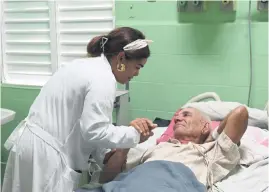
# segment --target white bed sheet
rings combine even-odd
[[[269,160],[265,159],[253,164],[247,168],[246,168],[242,166],[237,166],[237,170],[236,168],[227,178],[220,182],[215,185],[219,188],[214,188],[214,192],[231,192],[235,191],[252,192],[263,192],[268,190],[269,186],[268,181],[269,183],[268,174],[268,166]]]

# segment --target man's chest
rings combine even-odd
[[[206,150],[199,146],[190,144],[191,145],[180,145],[166,144],[162,144],[164,145],[157,146],[153,149],[145,153],[145,154],[142,159],[142,162],[146,162],[160,160],[175,162],[181,163],[190,168],[196,176],[198,180],[199,180],[204,183],[205,181],[207,170],[207,164],[205,156],[205,152]]]
[[[185,145],[177,145],[169,143],[164,143],[157,146],[151,150],[145,153],[142,159],[142,161],[147,162],[145,161],[160,160],[165,160],[175,162],[179,162],[185,164],[185,163],[189,164],[190,163],[194,164],[201,163],[203,160],[203,153],[204,153],[202,148],[195,146],[191,144]]]

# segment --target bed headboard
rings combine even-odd
[[[208,99],[211,98],[215,100],[216,101],[221,101],[220,97],[214,92],[206,92],[204,93],[203,93],[191,98],[187,103],[198,102],[202,100]]]

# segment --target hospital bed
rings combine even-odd
[[[268,167],[269,163],[268,158],[268,140],[269,136],[268,127],[268,102],[263,110],[253,109],[249,110],[250,117],[248,129],[242,140],[242,144],[240,154],[247,160],[239,165],[237,167],[229,176],[222,181],[216,184],[214,192],[229,192],[233,191],[258,192],[269,191],[268,176]],[[206,92],[191,98],[183,107],[193,106],[201,110],[211,117],[211,119],[215,121],[219,121],[231,110],[241,104],[234,102],[223,102],[217,94],[213,92]],[[130,161],[143,151],[156,144],[157,139],[161,137],[168,127],[158,127],[153,131],[154,135],[147,141],[130,150],[128,157],[127,163]],[[94,172],[90,182],[77,190],[76,192],[93,189],[99,186],[98,179],[100,170],[95,173]],[[94,170],[90,167],[89,169]],[[243,165],[245,163],[248,165]]]

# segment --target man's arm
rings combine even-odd
[[[248,122],[248,112],[246,107],[244,106],[239,106],[230,112],[220,124],[216,131],[218,132],[216,133],[212,133],[206,141],[207,142],[209,142],[216,139],[218,139],[214,137],[220,135],[224,130],[226,134],[234,143],[239,144],[240,140],[242,137],[247,128]]]
[[[128,166],[126,167],[127,160],[127,156],[129,152],[130,149],[116,149],[118,150],[114,150],[112,154],[106,155],[106,157],[104,161],[104,165],[105,163],[103,170],[100,175],[99,182],[101,183],[105,183],[113,180],[117,175],[123,171],[123,170],[132,168],[138,165],[139,165],[141,159],[144,153],[144,150],[143,152],[139,152],[139,156],[138,154],[136,154],[136,158],[132,159],[128,162]],[[150,132],[149,135],[143,136],[145,135],[141,135],[140,139],[140,143],[142,143],[146,141],[147,139],[153,135],[153,132]]]
[[[220,135],[217,140],[214,146],[215,149],[211,150],[208,155],[210,156],[212,161],[211,168],[213,176],[213,184],[221,180],[229,174],[231,170],[233,170],[240,160],[240,155],[238,145],[247,128],[248,122],[248,112],[246,107],[240,106],[233,110],[222,123],[217,130]],[[209,185],[212,187],[210,183],[206,183]],[[223,132],[225,134],[220,134]]]
[[[240,141],[247,128],[248,122],[248,113],[247,108],[243,106],[239,106],[229,113],[227,116],[221,123],[217,130],[218,134],[220,134],[224,131],[227,136],[236,144],[239,144]]]
[[[100,175],[99,182],[101,183],[105,183],[113,180],[117,175],[123,171],[126,164],[127,159],[127,155],[129,151],[129,149],[117,149],[109,159],[105,163],[104,169],[103,170]]]

